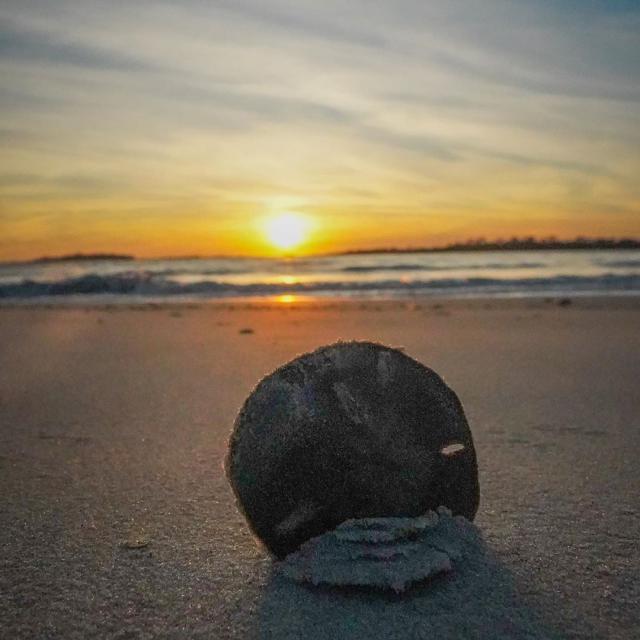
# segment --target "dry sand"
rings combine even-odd
[[[640,627],[640,392],[640,299],[579,299],[567,306],[544,300],[420,301],[413,303],[329,303],[294,306],[229,304],[178,307],[0,308],[0,564],[0,627],[3,637],[72,638],[105,637],[130,638],[634,638]],[[254,542],[236,510],[221,467],[229,430],[240,404],[262,375],[298,353],[340,338],[377,340],[400,347],[440,373],[461,397],[474,435],[481,472],[481,504],[476,521],[487,544],[452,574],[400,596],[307,589],[274,574],[270,559]]]

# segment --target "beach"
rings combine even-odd
[[[607,638],[636,638],[640,622],[640,463],[640,350],[640,297],[557,298],[365,300],[268,300],[180,304],[0,305],[0,476],[2,483],[0,562],[0,628],[6,638]],[[438,372],[461,398],[473,435],[479,463],[481,500],[476,521],[487,547],[449,574],[399,596],[354,590],[345,592],[299,586],[278,575],[268,554],[256,544],[237,510],[222,467],[230,430],[240,405],[262,376],[296,355],[340,339],[367,339],[395,346]]]

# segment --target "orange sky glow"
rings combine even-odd
[[[635,54],[640,12],[628,3],[593,4],[517,2],[455,3],[402,0],[398,3],[350,4],[244,0],[232,3],[166,2],[122,4],[60,0],[55,9],[9,0],[0,7],[1,69],[3,80],[0,169],[0,261],[73,253],[118,252],[144,257],[200,255],[300,255],[373,248],[438,246],[474,238],[609,236],[640,236],[640,71]],[[265,222],[290,213],[305,221],[305,231],[296,242],[271,238]]]

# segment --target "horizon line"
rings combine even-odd
[[[571,239],[560,239],[555,237],[537,238],[533,236],[515,237],[506,240],[501,239],[491,240],[475,238],[439,246],[379,247],[367,249],[346,249],[341,251],[308,253],[284,253],[280,255],[222,254],[200,254],[172,255],[141,257],[131,254],[112,252],[78,252],[51,256],[47,255],[25,260],[0,260],[0,265],[43,264],[70,261],[114,260],[131,261],[154,261],[231,259],[280,260],[291,260],[320,257],[333,257],[349,255],[364,255],[382,253],[415,253],[467,251],[557,250],[640,249],[640,236],[609,237],[577,236]]]

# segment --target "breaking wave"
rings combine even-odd
[[[348,281],[320,281],[294,284],[255,282],[242,284],[207,280],[186,283],[174,281],[154,273],[142,272],[132,272],[110,275],[89,274],[78,277],[47,282],[27,280],[15,283],[0,284],[0,300],[69,296],[105,296],[126,298],[132,296],[147,298],[182,296],[209,298],[241,296],[269,296],[285,294],[314,295],[343,295],[350,296],[383,294],[388,295],[408,295],[436,293],[491,294],[517,294],[589,292],[640,292],[640,274],[607,274],[593,276],[566,276],[519,278],[485,278],[481,277],[432,279],[391,279]]]
[[[640,259],[625,259],[623,260],[615,260],[603,261],[599,262],[600,265],[608,267],[619,268],[640,268]]]
[[[445,271],[460,270],[460,265],[434,265],[398,263],[387,265],[382,264],[372,265],[353,265],[347,266],[341,269],[342,272],[358,273],[363,273],[381,271]],[[465,270],[502,270],[525,269],[535,269],[544,267],[544,263],[530,262],[521,262],[519,263],[488,263],[467,265],[463,266]]]

